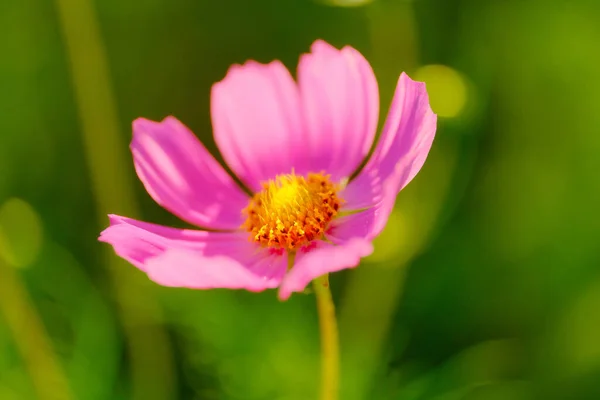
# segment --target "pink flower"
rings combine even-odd
[[[225,288],[258,291],[279,287],[279,298],[286,299],[294,292],[302,291],[311,280],[323,274],[357,266],[361,258],[373,252],[372,241],[383,229],[399,192],[410,182],[424,164],[434,138],[437,118],[430,107],[425,85],[411,80],[404,72],[400,77],[383,131],[371,157],[355,179],[346,182],[362,163],[373,143],[379,114],[378,86],[373,71],[363,56],[350,46],[339,51],[323,41],[316,41],[299,62],[297,84],[281,62],[274,61],[266,65],[252,61],[231,67],[224,79],[213,86],[211,96],[211,113],[216,143],[229,167],[255,195],[249,197],[232,179],[186,126],[171,116],[158,123],[141,118],[134,121],[131,148],[137,173],[148,192],[156,202],[185,221],[208,230],[174,229],[111,214],[109,228],[102,232],[99,240],[112,244],[116,253],[146,273],[150,279],[161,285],[196,289]]]

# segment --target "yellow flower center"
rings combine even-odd
[[[243,212],[247,217],[243,227],[252,234],[250,239],[257,242],[266,247],[293,250],[297,249],[314,240],[322,237],[329,223],[337,214],[342,201],[337,195],[338,186],[331,182],[328,175],[312,173],[305,177],[292,174],[286,175],[279,175],[275,179],[263,184],[263,190],[253,196],[248,206]]]

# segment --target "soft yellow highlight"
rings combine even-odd
[[[251,233],[251,240],[255,241],[266,247],[294,250],[299,248],[315,239],[322,237],[328,224],[337,214],[342,201],[337,195],[338,187],[331,182],[328,175],[311,173],[306,178],[293,174],[279,175],[275,179],[263,184],[263,190],[253,196],[248,207],[243,211],[247,218],[243,227]]]
[[[445,65],[427,65],[418,69],[415,74],[415,80],[426,82],[431,104],[432,110],[441,117],[449,118],[458,116],[465,106],[467,101],[467,83],[461,74],[457,71]]]

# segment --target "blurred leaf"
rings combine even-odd
[[[422,400],[430,399],[441,400],[460,400],[476,389],[496,382],[510,381],[521,375],[523,368],[523,363],[520,346],[516,342],[509,340],[498,340],[480,343],[465,350],[453,357],[441,366],[408,381],[401,380],[396,384],[400,385],[394,398]]]
[[[67,250],[54,243],[50,242],[45,245],[38,263],[29,271],[32,290],[38,293],[41,311],[52,336],[64,360],[73,390],[77,398],[83,398],[91,400],[102,400],[113,397],[118,372],[122,349],[117,333],[116,323],[111,309],[101,295],[97,288],[83,272],[82,267]]]

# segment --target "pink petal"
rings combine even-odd
[[[147,260],[163,253],[169,248],[187,248],[202,251],[210,242],[213,246],[219,244],[226,246],[231,242],[247,239],[247,235],[244,235],[240,232],[213,232],[166,227],[115,215],[109,215],[110,226],[101,233],[99,240],[111,244],[118,255],[145,271],[145,265]]]
[[[298,69],[299,85],[295,84],[288,70],[278,60],[266,65],[251,61],[231,67],[224,79],[213,86],[211,101],[211,112],[216,143],[231,169],[252,189],[258,191],[262,189],[261,182],[272,179],[277,175],[294,171],[299,174],[326,171],[336,180],[351,175],[369,151],[375,133],[379,109],[377,84],[370,66],[361,54],[349,46],[339,51],[322,41],[316,41],[312,47],[312,53],[302,56]]]
[[[136,171],[148,192],[156,202],[174,214],[195,225],[216,229],[237,229],[244,223],[241,211],[248,203],[248,197],[210,154],[189,129],[173,117],[167,117],[160,123],[141,118],[134,121],[133,126],[134,135],[131,145]]]
[[[435,136],[437,117],[430,108],[428,97],[424,83],[411,80],[404,72],[400,77],[395,94],[381,137],[372,157],[358,176],[348,184],[342,195],[346,201],[345,206],[346,210],[359,209],[371,206],[378,206],[372,231],[369,236],[375,236],[381,231],[393,207],[397,194],[414,178],[425,162]],[[381,181],[381,191],[366,189],[377,187],[377,180]],[[354,218],[363,218],[356,214]]]
[[[322,40],[318,40],[312,45],[310,54],[306,54],[301,57],[298,68],[298,79],[305,122],[305,142],[306,150],[310,155],[309,169],[315,172],[323,170],[331,174],[333,179],[337,180],[350,176],[364,159],[370,149],[376,132],[379,110],[378,86],[373,72],[368,62],[357,50],[348,46],[339,51]]]
[[[368,171],[365,171],[356,178],[349,182],[347,186],[342,189],[339,194],[340,198],[345,199],[341,207],[342,211],[355,211],[370,208],[379,203],[383,197],[383,183],[378,170],[374,168]]]
[[[211,289],[215,288],[244,289],[255,292],[279,286],[287,267],[287,257],[283,254],[273,254],[259,258],[246,254],[230,254],[226,252],[209,256],[202,255],[189,250],[181,249],[175,249],[166,252],[160,256],[148,261],[148,275],[151,280],[164,286],[177,287],[184,287],[194,289]],[[268,274],[258,275],[255,270],[268,271]],[[246,256],[251,267],[244,264]]]
[[[266,65],[251,61],[241,66],[235,65],[230,68],[225,78],[213,86],[211,96],[211,113],[215,140],[224,158],[230,167],[245,184],[254,191],[262,190],[261,182],[273,179],[276,175],[291,172],[299,157],[303,155],[302,139],[303,131],[298,90],[289,72],[281,62],[274,61]]]
[[[425,162],[435,136],[437,117],[431,109],[425,83],[411,80],[406,74],[402,73],[399,80],[380,140],[366,169],[374,168],[378,170],[382,181],[386,181],[390,178],[396,181],[398,191],[402,190],[414,177]]]
[[[371,234],[374,229],[375,224],[378,219],[377,217],[381,210],[381,204],[363,211],[337,218],[332,221],[326,233],[326,238],[334,244],[342,244],[354,238],[361,238],[371,240],[374,238]]]
[[[170,228],[118,216],[110,215],[111,226],[102,232],[99,240],[111,244],[118,255],[147,273],[151,280],[165,286],[175,286],[199,289],[210,288],[243,288],[254,291],[278,286],[287,268],[287,259],[285,255],[259,248],[248,240],[247,234],[243,232],[212,232]]]
[[[348,268],[356,267],[359,263],[361,258],[371,254],[373,250],[372,244],[367,240],[359,238],[353,238],[339,245],[334,245],[321,241],[314,242],[305,249],[297,252],[293,268],[288,273],[285,277],[280,287],[279,296],[282,300],[289,298],[292,292],[301,292],[314,279],[324,274],[337,271]]]
[[[225,237],[234,240],[236,234],[230,233],[221,233],[217,234],[212,232],[170,228],[115,215],[109,215],[110,226],[101,233],[99,241],[111,244],[117,254],[143,271],[146,271],[146,260],[161,254],[171,247],[188,247],[200,249],[205,246],[207,241],[213,238]]]

